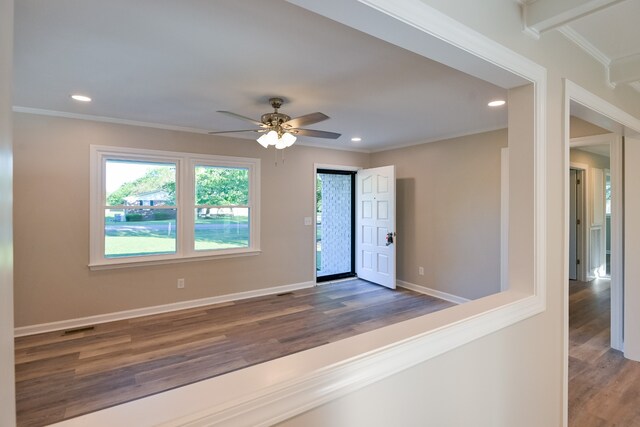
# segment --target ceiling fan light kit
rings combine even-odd
[[[276,149],[283,149],[289,147],[293,145],[297,138],[293,134],[286,132],[279,136],[278,131],[272,130],[267,133],[257,138],[257,142],[265,148],[267,148],[271,145],[274,145]]]
[[[272,98],[268,101],[274,109],[274,112],[263,114],[260,121],[255,120],[229,111],[217,111],[251,123],[260,127],[257,129],[214,132],[209,132],[209,134],[217,134],[241,132],[253,132],[264,133],[256,140],[259,144],[266,148],[272,145],[277,149],[283,149],[292,146],[295,142],[298,135],[313,137],[335,139],[339,138],[342,134],[331,132],[299,128],[303,126],[316,123],[329,119],[327,115],[319,112],[307,114],[293,119],[289,116],[278,111],[283,102],[283,98]]]

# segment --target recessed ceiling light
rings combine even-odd
[[[92,99],[90,97],[83,95],[78,94],[75,94],[71,95],[71,98],[77,101],[84,102],[91,102]]]
[[[355,137],[351,138],[351,141],[354,142],[358,142],[362,141],[362,138],[358,137]]]
[[[495,107],[502,106],[506,104],[506,101],[502,100],[495,100],[488,103],[489,108],[490,107]]]

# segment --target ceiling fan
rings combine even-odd
[[[251,123],[259,127],[256,129],[250,129],[214,132],[209,132],[209,134],[218,134],[244,132],[255,132],[264,134],[256,139],[263,147],[267,148],[271,145],[274,145],[276,149],[283,149],[291,146],[296,140],[297,135],[319,138],[338,139],[342,134],[332,132],[308,129],[301,128],[304,126],[309,125],[329,119],[328,116],[320,112],[316,112],[293,118],[285,114],[278,111],[284,102],[282,98],[275,97],[269,99],[269,102],[274,109],[274,112],[268,113],[262,115],[260,121],[256,120],[228,111],[216,111]]]

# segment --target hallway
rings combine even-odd
[[[640,363],[625,359],[620,351],[610,349],[610,281],[606,279],[598,279],[590,282],[570,281],[569,290],[569,426],[574,427],[629,427],[640,426]]]

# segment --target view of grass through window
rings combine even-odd
[[[176,164],[121,160],[107,160],[105,167],[106,200],[105,207],[105,257],[110,258],[176,253],[178,208],[176,204]],[[249,247],[249,169],[243,168],[208,166],[195,166],[195,187],[194,250],[201,251]]]
[[[176,165],[172,163],[159,163],[115,160],[107,160],[105,169],[106,179],[105,236],[105,257],[110,258],[119,257],[176,253],[176,226],[177,210],[175,206],[176,194]]]
[[[249,169],[198,165],[195,169],[195,182],[196,204],[195,212],[194,249],[198,251],[249,247]]]

